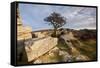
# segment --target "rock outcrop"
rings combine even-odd
[[[31,34],[32,30],[31,27],[27,26],[23,26],[21,18],[19,14],[19,10],[17,8],[17,57],[16,55],[17,59],[17,63],[20,64],[27,64],[28,61],[25,49],[25,45],[24,44],[25,40],[30,39],[32,39],[32,35]]]
[[[79,41],[74,37],[72,33],[68,32],[70,33],[65,34],[67,35],[62,35],[60,39],[59,37],[57,42],[56,40],[57,44],[54,48],[53,48],[48,51],[50,52],[47,52],[36,59],[35,60],[33,63],[33,64],[48,63],[52,63],[63,62],[67,62],[82,61],[88,61],[91,59],[89,57],[81,53],[82,52],[78,49],[77,48],[76,46],[75,48],[75,44],[77,43],[77,47],[78,45],[80,48],[81,44],[83,46],[81,42],[79,44]],[[77,41],[75,42],[74,43],[73,45],[73,40],[74,41]]]
[[[17,40],[24,40],[32,38],[32,33],[31,35],[32,29],[32,28],[28,26],[23,26],[21,18],[19,14],[19,10],[17,8]]]
[[[33,61],[44,54],[51,50],[51,49],[57,45],[57,38],[47,37],[46,38],[38,40],[38,41],[33,40],[33,44],[31,46],[27,46],[26,44],[25,49],[27,54],[28,60],[28,62]]]

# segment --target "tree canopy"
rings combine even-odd
[[[53,25],[54,28],[58,28],[61,27],[66,24],[66,18],[60,15],[59,13],[53,12],[54,13],[50,13],[52,14],[50,15],[43,20],[51,23],[48,24]]]

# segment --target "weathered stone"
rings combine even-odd
[[[21,18],[19,14],[18,7],[17,9],[17,63],[20,64],[24,64],[28,62],[27,55],[26,54],[25,47],[24,43],[26,39],[31,39],[32,38],[31,31],[32,33],[32,28],[28,26],[23,27],[25,26],[23,26]]]
[[[34,42],[32,46],[31,45],[29,50],[29,46],[25,46],[26,51],[28,58],[29,63],[31,61],[32,61],[42,55],[46,53],[51,50],[51,49],[57,45],[57,41],[58,39],[57,38],[47,37],[46,38],[35,41],[32,42]]]
[[[32,28],[28,26],[23,26],[21,18],[19,14],[18,8],[17,10],[17,40],[22,40],[31,39],[32,37],[32,33],[31,35],[32,29]]]
[[[27,26],[28,27],[18,26],[17,31],[17,38],[18,36],[17,40],[22,40],[31,39],[32,37],[32,33],[31,35],[32,29],[31,28]]]
[[[79,55],[76,57],[76,61],[86,61],[90,60],[87,56],[83,55]]]

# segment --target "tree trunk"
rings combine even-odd
[[[57,28],[54,28],[54,31],[53,36],[56,37],[57,35]]]

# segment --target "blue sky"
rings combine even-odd
[[[53,27],[49,25],[48,26],[48,22],[46,22],[45,23],[44,18],[48,16],[53,12],[56,12],[61,14],[63,16],[67,18],[66,22],[68,22],[62,27],[64,28],[79,29],[85,29],[83,28],[92,29],[96,29],[96,8],[81,7],[67,6],[58,6],[48,5],[44,5],[28,4],[19,4],[19,8],[21,19],[22,17],[22,22],[24,26],[31,26],[33,31],[45,29],[49,29]]]

